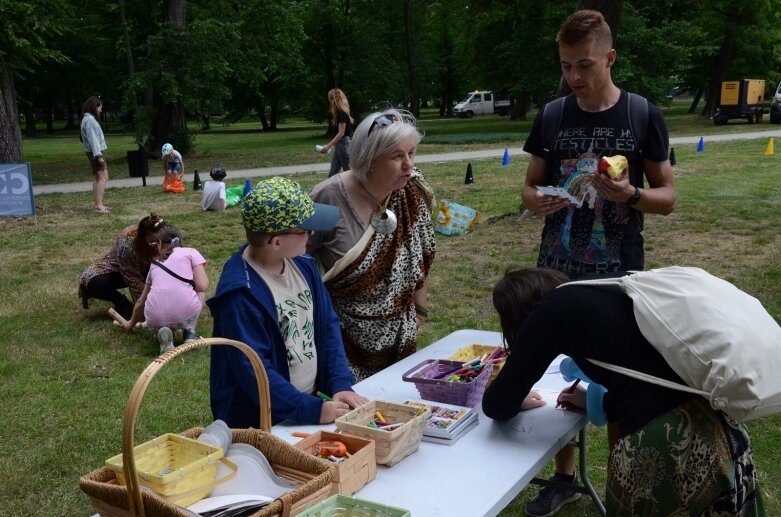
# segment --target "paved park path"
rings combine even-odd
[[[298,173],[315,172],[327,173],[330,166],[330,159],[322,162],[307,164],[237,170],[229,170],[230,176],[235,179],[268,176],[286,175]],[[415,158],[416,164],[489,159],[502,160],[505,149],[491,149],[486,150],[419,155]],[[92,182],[84,182],[33,186],[34,194],[83,192],[92,190]],[[781,137],[781,129],[777,130],[730,134],[710,135],[704,137],[704,143],[720,141],[756,139],[760,138]],[[112,188],[139,187],[142,183],[142,178],[111,178],[107,187]],[[695,136],[670,138],[670,145],[698,144],[700,137]],[[163,176],[150,176],[146,178],[146,185],[162,185]],[[520,156],[526,154],[521,147],[507,148],[510,156]],[[185,183],[193,183],[193,174],[185,174],[184,179]],[[207,172],[200,180],[205,181],[209,179]]]

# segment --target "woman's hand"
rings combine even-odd
[[[523,401],[521,409],[524,410],[532,409],[545,406],[546,402],[542,397],[537,391],[531,390],[527,395]]]
[[[370,400],[352,391],[345,391],[338,392],[333,395],[333,401],[343,402],[347,404],[352,408],[356,408],[369,402]]]
[[[327,145],[323,145],[319,152],[322,154],[328,154],[330,148],[329,144],[325,144]]]
[[[351,410],[347,403],[335,401],[324,401],[321,408],[320,424],[326,424],[334,422],[336,418],[342,416]]]
[[[587,406],[586,397],[586,389],[579,384],[571,394],[568,390],[571,388],[567,388],[560,393],[557,399],[557,407],[561,407],[567,410],[585,411]]]

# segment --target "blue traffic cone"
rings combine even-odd
[[[697,148],[697,152],[699,153],[703,153],[705,149],[704,148],[704,139],[705,138],[701,137],[698,143]]]
[[[507,148],[505,148],[502,162],[502,166],[509,166],[510,164],[510,160],[509,153]]]
[[[194,191],[201,190],[202,186],[198,171],[197,169],[194,169],[194,176],[193,189]]]
[[[252,189],[252,185],[250,179],[251,178],[246,178],[245,184],[244,187],[243,196],[247,196],[251,190]]]
[[[669,159],[671,166],[676,166],[677,163],[674,148],[671,147],[669,157]]]

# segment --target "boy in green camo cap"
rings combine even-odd
[[[215,296],[207,301],[214,319],[213,336],[242,341],[254,349],[263,361],[269,378],[273,424],[287,420],[301,424],[327,424],[368,400],[352,391],[353,378],[348,367],[341,336],[340,325],[314,260],[305,253],[309,232],[332,229],[340,217],[338,208],[313,202],[298,183],[279,176],[259,182],[245,198],[242,205],[242,218],[248,243],[227,261],[219,280]],[[222,419],[232,428],[259,427],[259,399],[253,370],[242,352],[232,347],[214,347],[211,356],[211,407],[215,419]],[[334,399],[329,401],[317,396],[321,391]]]

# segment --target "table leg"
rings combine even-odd
[[[586,428],[584,427],[579,432],[578,444],[579,450],[579,465],[581,482],[596,505],[600,513],[603,517],[606,516],[606,510],[602,502],[593,487],[588,476],[586,452]]]

